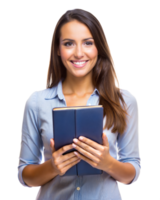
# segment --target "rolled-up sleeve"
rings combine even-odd
[[[42,155],[43,145],[39,128],[38,109],[37,92],[34,92],[28,99],[25,105],[24,113],[23,117],[22,128],[21,147],[19,159],[18,174],[18,178],[21,184],[25,186],[30,187],[23,181],[22,174],[23,170],[27,165],[34,164],[40,164],[42,159]]]
[[[130,163],[134,166],[136,173],[135,177],[134,178],[129,184],[133,183],[134,182],[138,179],[140,172],[141,167],[140,162],[139,150],[138,131],[138,109],[137,102],[134,96],[132,96],[128,91],[127,93],[124,97],[127,107],[128,116],[127,119],[127,127],[125,131],[122,135],[120,134],[118,134],[117,142],[118,154],[118,160],[121,162],[126,163]]]

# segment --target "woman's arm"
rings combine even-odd
[[[57,175],[56,171],[53,168],[51,162],[51,160],[49,160],[41,164],[37,165],[29,165],[24,168],[22,174],[23,179],[26,184],[31,187],[34,186],[39,186],[43,185],[52,179]]]
[[[110,155],[110,162],[109,160],[110,165],[106,166],[106,169],[104,171],[111,175],[113,178],[120,182],[125,184],[129,184],[134,178],[136,174],[136,171],[133,165],[129,163],[123,163],[119,161],[118,161],[112,157]]]
[[[127,105],[127,109],[128,113],[131,116],[128,116],[127,127],[125,131],[122,135],[119,134],[117,139],[118,155],[117,159],[113,158],[109,159],[111,160],[111,164],[109,166],[107,170],[110,175],[117,180],[120,184],[129,185],[130,185],[138,181],[140,173],[141,173],[141,166],[140,149],[141,145],[140,142],[140,118],[139,107],[137,99],[138,99],[135,95],[127,90],[125,90],[125,101]]]
[[[22,128],[21,150],[20,153],[18,171],[18,178],[22,185],[27,186],[38,186],[45,183],[47,181],[49,181],[48,176],[50,173],[51,177],[51,178],[55,176],[56,175],[51,168],[49,161],[42,164],[41,164],[43,148],[43,144],[41,136],[39,129],[38,106],[38,93],[34,92],[29,98],[26,102],[23,119]],[[45,178],[45,173],[47,173],[46,177]]]

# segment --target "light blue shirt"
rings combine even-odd
[[[57,85],[57,86],[39,91],[34,92],[28,99],[25,106],[22,128],[22,138],[21,147],[18,170],[18,177],[23,186],[29,187],[24,182],[22,176],[22,172],[25,167],[30,164],[41,164],[43,151],[45,161],[51,159],[50,139],[53,138],[52,109],[55,107],[66,107],[66,104],[62,89],[62,79]],[[108,200],[121,200],[121,196],[118,187],[117,181],[104,171],[101,175],[70,176],[66,176],[62,177],[58,175],[50,181],[41,187],[37,196],[37,200]],[[136,175],[130,184],[137,180],[140,172],[140,162],[138,142],[138,116],[137,103],[135,97],[125,90],[120,90],[127,105],[129,117],[128,118],[127,128],[123,135],[116,133],[111,133],[111,129],[103,131],[108,138],[110,155],[121,162],[131,163],[134,167],[136,171]],[[99,93],[96,87],[94,91],[91,95],[87,102],[87,106],[92,105],[98,105],[99,101]],[[104,127],[106,118],[104,118],[103,125]]]

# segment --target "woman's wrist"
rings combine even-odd
[[[135,169],[133,165],[129,163],[124,163],[117,160],[111,156],[109,156],[108,165],[106,166],[104,171],[114,178],[116,180],[120,182],[125,184],[129,184],[134,178],[136,173]]]
[[[43,185],[58,175],[56,171],[54,169],[52,164],[51,159],[50,159],[41,164],[37,165],[29,165],[24,168],[22,175],[24,181],[27,185],[32,187],[33,186],[41,186]]]

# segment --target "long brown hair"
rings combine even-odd
[[[63,25],[68,22],[75,20],[77,20],[87,26],[91,33],[95,42],[98,52],[98,58],[96,63],[93,69],[93,73],[92,80],[93,84],[98,90],[100,94],[99,101],[99,105],[102,105],[104,110],[103,117],[107,116],[106,117],[106,121],[104,129],[106,128],[109,129],[112,127],[112,132],[114,133],[118,131],[118,133],[122,134],[126,127],[126,122],[127,116],[126,105],[118,87],[116,87],[116,80],[118,85],[118,80],[113,66],[113,62],[107,41],[104,33],[100,23],[92,14],[84,10],[80,9],[76,9],[72,10],[69,10],[64,14],[62,16],[59,20],[55,28],[52,40],[51,49],[50,60],[47,78],[47,88],[50,88],[58,84],[61,78],[66,79],[66,69],[63,64],[60,57],[56,54],[59,46],[60,36],[60,30]]]

